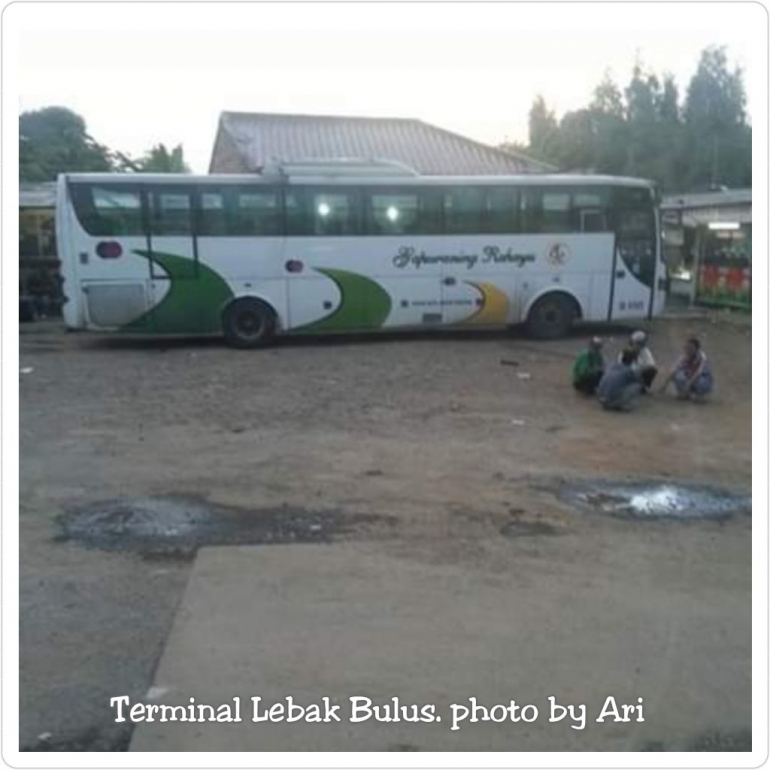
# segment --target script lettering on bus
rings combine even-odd
[[[401,246],[393,259],[394,266],[400,269],[412,266],[418,269],[425,265],[441,264],[446,265],[464,265],[468,269],[472,269],[478,264],[497,263],[514,264],[522,268],[526,263],[535,261],[535,254],[529,253],[516,253],[510,248],[504,250],[494,245],[487,245],[481,250],[481,254],[462,252],[458,254],[428,254],[424,251],[418,251],[414,247],[406,246]]]

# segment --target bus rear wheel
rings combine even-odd
[[[235,301],[227,307],[223,315],[223,329],[225,338],[228,344],[234,347],[244,349],[262,347],[270,343],[274,337],[276,325],[275,313],[267,304],[256,299],[244,298]]]
[[[528,313],[526,324],[529,335],[538,339],[556,339],[567,334],[579,312],[575,300],[563,293],[550,293],[538,299]]]

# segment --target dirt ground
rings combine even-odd
[[[750,725],[750,642],[751,520],[744,516],[722,523],[629,522],[575,511],[558,500],[551,489],[559,479],[653,478],[706,483],[750,494],[751,474],[751,325],[725,316],[708,315],[658,320],[649,325],[652,348],[660,362],[672,361],[687,333],[698,333],[715,366],[716,391],[708,404],[679,403],[671,397],[646,396],[633,414],[611,414],[573,392],[567,379],[571,360],[590,329],[556,342],[537,342],[504,333],[287,340],[263,351],[233,351],[214,341],[129,341],[67,333],[54,321],[22,326],[20,380],[20,575],[21,579],[20,746],[32,750],[121,750],[131,737],[112,722],[107,700],[118,693],[141,699],[148,687],[189,573],[190,560],[101,551],[56,538],[55,518],[62,512],[113,498],[184,496],[255,512],[280,509],[376,516],[382,522],[342,536],[380,542],[382,548],[406,558],[494,572],[496,562],[523,548],[528,558],[549,559],[548,531],[570,534],[575,579],[604,563],[627,561],[673,581],[702,572],[701,592],[740,610],[747,626],[735,630],[747,654],[720,674],[746,700],[705,736],[681,736],[709,747],[744,745]],[[606,330],[609,356],[618,352],[627,330]],[[500,533],[515,520],[531,537],[503,540]]]

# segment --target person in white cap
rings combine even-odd
[[[651,351],[647,344],[647,334],[642,330],[636,330],[630,335],[629,346],[636,354],[636,358],[632,366],[632,368],[639,378],[643,393],[649,392],[658,371],[655,360]]]

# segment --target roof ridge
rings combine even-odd
[[[220,120],[226,117],[272,118],[310,119],[315,120],[323,119],[336,120],[367,121],[383,121],[394,122],[425,123],[417,118],[396,117],[390,116],[383,117],[377,116],[353,116],[330,114],[300,113],[266,112],[222,111],[220,114]]]

